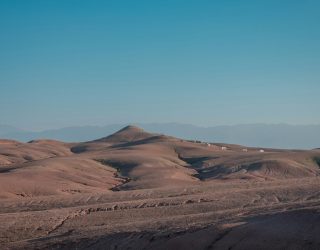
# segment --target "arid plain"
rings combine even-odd
[[[169,136],[149,133],[137,127],[128,126],[114,134],[94,141],[79,143],[67,143],[49,140],[37,140],[26,143],[0,139],[0,249],[233,249],[320,249],[320,150],[291,150],[248,148],[244,146],[183,140]]]

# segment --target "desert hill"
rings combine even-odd
[[[120,143],[125,143],[132,142],[148,138],[153,136],[154,134],[149,133],[138,127],[132,125],[128,125],[115,133],[106,137],[96,140],[98,142],[106,142],[119,144]]]
[[[145,123],[141,123],[137,125],[148,131],[174,136],[179,138],[197,140],[205,140],[226,143],[234,143],[242,145],[275,148],[300,149],[310,149],[319,147],[320,135],[320,125],[299,125],[277,124],[247,124],[227,126],[200,127],[192,125],[177,123],[155,123],[149,124]],[[77,126],[41,131],[27,131],[11,127],[0,125],[0,138],[14,139],[20,141],[26,142],[36,138],[41,138],[54,139],[69,142],[89,141],[104,137],[124,127],[126,124],[113,124],[102,126]]]
[[[238,180],[252,179],[260,181],[287,178],[313,177],[320,175],[319,167],[316,160],[320,155],[317,151],[297,151],[279,150],[250,148],[234,145],[207,143],[196,141],[187,141],[172,137],[147,132],[140,128],[133,126],[128,126],[111,135],[94,141],[79,143],[66,143],[50,140],[38,140],[27,143],[5,140],[0,141],[0,172],[2,172],[0,186],[1,197],[18,195],[33,196],[62,193],[87,192],[98,189],[108,189],[119,190],[157,188],[193,184],[205,181]],[[23,179],[13,188],[9,187],[7,182],[14,183]],[[81,181],[75,179],[81,176]]]
[[[286,150],[262,148],[252,148],[238,145],[196,141],[188,141],[169,136],[147,132],[135,126],[128,126],[111,135],[92,141],[77,143],[68,143],[50,140],[36,140],[25,143],[9,140],[0,140],[0,220],[2,224],[0,231],[0,243],[7,249],[68,249],[72,248],[85,249],[117,249],[138,248],[142,246],[146,249],[234,249],[277,249],[281,249],[287,244],[298,249],[318,249],[320,243],[315,236],[319,230],[317,226],[320,195],[319,197],[320,150]],[[293,237],[299,232],[299,228],[304,228],[303,239],[292,242]],[[283,224],[289,217],[292,221],[296,216],[301,217],[298,224],[293,222],[287,227]],[[281,239],[274,236],[271,229],[272,225],[277,225],[277,232],[284,234]],[[253,233],[264,242],[254,242],[248,235]]]

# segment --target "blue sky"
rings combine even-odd
[[[0,0],[0,124],[9,124],[28,129],[40,129],[55,128],[73,125],[100,125],[113,123],[178,122],[206,126],[225,124],[264,123],[319,124],[320,86],[320,0],[245,1],[232,0],[220,1],[191,0],[131,1],[95,1],[65,0],[29,1]]]

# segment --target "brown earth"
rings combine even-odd
[[[98,140],[81,143],[66,143],[49,140],[40,140],[24,143],[0,139],[0,249],[320,249],[320,150],[288,150],[249,148],[243,146],[189,141],[163,135],[149,133],[133,126],[128,126],[114,134]]]

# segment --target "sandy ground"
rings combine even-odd
[[[320,150],[307,151],[248,148],[241,146],[187,141],[163,135],[151,134],[131,125],[112,135],[95,141],[80,143],[68,143],[46,140],[41,140],[24,143],[0,139],[0,249],[320,249]]]

